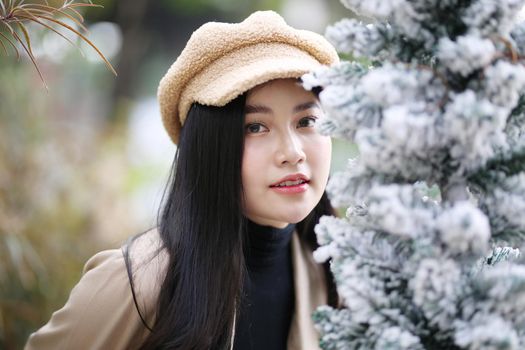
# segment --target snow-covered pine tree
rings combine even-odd
[[[358,14],[373,19],[369,25],[354,19],[345,19],[328,28],[325,35],[340,51],[356,59],[303,76],[304,87],[324,86],[320,97],[329,117],[318,126],[321,132],[347,139],[357,144],[361,156],[350,161],[346,170],[331,177],[327,190],[334,205],[348,208],[345,218],[323,217],[316,228],[320,248],[313,255],[320,262],[330,259],[343,307],[337,310],[323,305],[314,315],[324,349],[391,349],[525,349],[525,260],[519,249],[525,247],[525,23],[518,23],[517,16],[525,0],[343,0],[343,4]]]

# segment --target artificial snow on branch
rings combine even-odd
[[[356,19],[345,19],[327,29],[326,36],[340,52],[360,61],[346,62],[305,75],[302,79],[305,88],[324,87],[319,97],[328,117],[317,125],[319,132],[355,142],[361,155],[349,162],[347,168],[330,179],[327,189],[333,205],[347,208],[345,218],[323,217],[315,228],[320,246],[313,256],[320,262],[329,260],[343,306],[340,310],[323,305],[313,316],[321,335],[321,348],[326,349],[432,349],[525,349],[525,258],[519,253],[525,246],[525,66],[525,24],[518,21],[517,16],[525,0],[342,0],[343,4],[357,14],[370,19],[365,24]]]

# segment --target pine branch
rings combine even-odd
[[[484,191],[501,183],[506,178],[520,173],[525,171],[525,145],[510,154],[502,154],[495,158],[487,162],[486,166],[478,172],[473,174],[468,177],[468,183]]]

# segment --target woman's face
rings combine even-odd
[[[319,201],[325,189],[329,173],[331,154],[331,140],[329,136],[322,136],[314,128],[314,124],[325,116],[314,93],[305,90],[295,79],[277,79],[256,87],[247,93],[245,112],[245,141],[242,168],[242,178],[245,197],[244,215],[258,224],[282,228],[288,224],[300,222],[312,211]]]

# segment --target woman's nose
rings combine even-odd
[[[277,151],[277,161],[279,165],[289,163],[294,165],[304,161],[306,159],[306,155],[303,148],[302,142],[296,135],[288,134],[283,136],[279,148]]]

